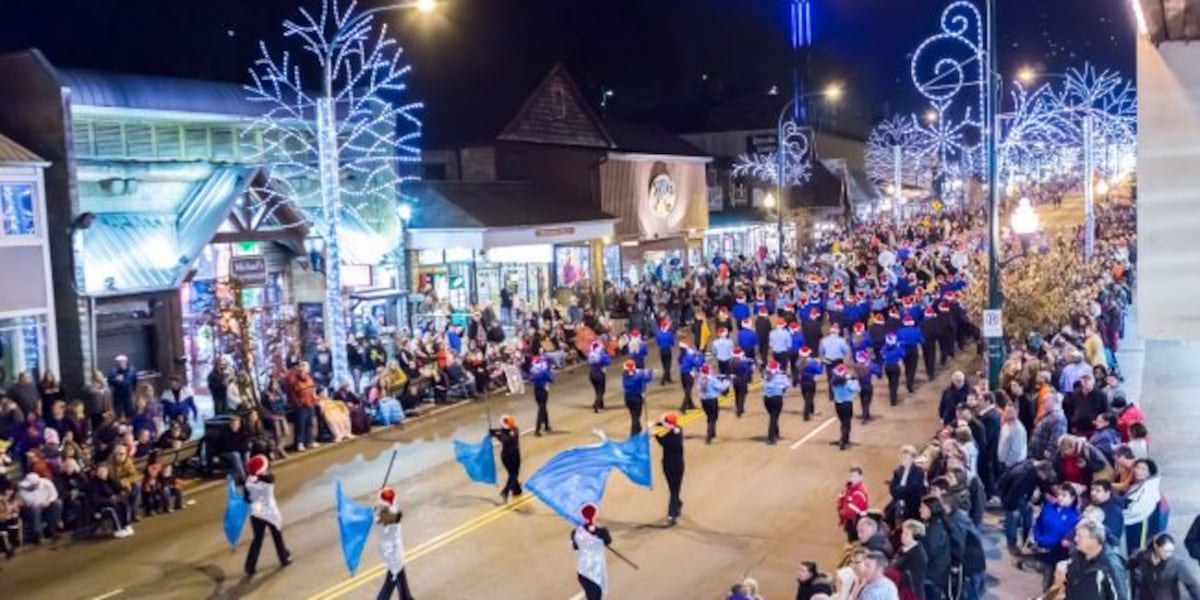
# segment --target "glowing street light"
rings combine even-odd
[[[777,201],[773,193],[768,192],[763,200],[763,204],[766,208],[770,209],[774,209],[776,207]]]
[[[418,11],[425,13],[431,13],[437,9],[437,0],[417,0],[415,7]]]
[[[1040,227],[1040,219],[1037,213],[1033,207],[1028,197],[1022,197],[1019,201],[1017,207],[1012,214],[1010,220],[1013,232],[1020,236],[1027,236],[1037,231]]]
[[[924,114],[924,118],[928,124],[932,124],[938,122],[938,114],[936,110],[930,109]]]
[[[839,83],[835,82],[827,85],[823,91],[823,95],[828,101],[836,103],[840,101],[844,94],[844,87]]]
[[[1016,80],[1025,85],[1030,85],[1037,79],[1037,73],[1031,66],[1023,66],[1017,71]]]
[[[1106,196],[1110,190],[1110,186],[1107,180],[1103,179],[1100,179],[1095,188],[1095,192],[1101,196]]]

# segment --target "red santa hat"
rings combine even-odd
[[[848,373],[848,369],[845,364],[840,364],[835,367],[834,371],[834,375],[841,377],[845,377]]]
[[[584,522],[584,525],[594,525],[595,519],[598,509],[595,504],[587,503],[580,510],[580,514]]]
[[[898,309],[894,307],[893,307],[889,309],[889,315],[893,318],[898,318],[900,317],[900,313]]]
[[[393,510],[396,510],[396,491],[391,487],[383,487],[379,492],[378,496],[379,504]]]
[[[867,351],[863,350],[857,352],[855,356],[857,362],[861,363],[865,363],[869,362],[869,355]]]
[[[933,306],[927,306],[924,311],[924,316],[928,317],[932,317],[936,316],[936,312]]]
[[[938,306],[938,310],[941,312],[949,312],[950,308],[949,304],[945,302],[941,302]]]
[[[728,333],[727,329],[723,327],[718,327],[716,331],[716,332],[719,337],[723,337],[727,335]]]
[[[906,326],[911,326],[915,324],[915,319],[910,315],[906,315],[901,323]]]
[[[821,314],[820,309],[816,307],[813,307],[810,311],[810,317],[814,319],[818,318]]]
[[[882,313],[877,312],[872,315],[871,320],[873,324],[881,324],[885,321],[884,317]]]
[[[501,417],[501,423],[505,428],[510,429],[517,429],[517,424],[514,417],[510,414],[506,414]]]
[[[949,301],[955,301],[957,298],[957,293],[953,291],[949,291],[945,293],[945,299]]]
[[[671,322],[669,318],[664,318],[659,322],[660,329],[664,330],[664,331],[669,329],[671,325]]]
[[[856,322],[853,326],[853,332],[857,334],[862,334],[865,330],[865,325],[861,322]]]
[[[798,331],[800,328],[799,324],[796,321],[792,320],[787,325],[789,330],[795,332],[793,331]]]
[[[641,335],[641,331],[635,328],[630,331],[630,336],[636,338],[640,337]]]
[[[732,356],[736,358],[740,358],[744,357],[744,351],[739,347],[735,347],[732,352]]]
[[[667,412],[662,416],[661,421],[672,428],[677,427],[678,422],[678,418],[676,414],[671,412]]]
[[[907,296],[903,299],[903,304],[906,306],[911,306],[915,303],[915,299],[914,296],[911,295]]]
[[[831,286],[834,291],[840,291],[843,287],[842,281],[839,279],[835,280],[834,280]]]
[[[812,353],[812,349],[807,346],[802,346],[799,350],[799,356],[806,358],[811,357]]]
[[[625,361],[623,366],[626,372],[631,372],[636,371],[637,367],[635,362],[631,359]]]
[[[748,329],[752,328],[753,323],[752,322],[748,317],[747,319],[743,319],[741,323],[743,327]]]
[[[256,454],[247,459],[246,466],[247,473],[251,476],[258,476],[265,473],[269,466],[269,461],[267,457],[261,454]]]
[[[766,369],[768,372],[775,373],[780,371],[780,365],[776,360],[772,360],[768,362]]]
[[[762,306],[757,310],[758,314],[764,316],[769,314],[769,312],[766,306]]]
[[[706,364],[703,364],[700,368],[700,372],[703,374],[707,375],[711,373],[711,369],[710,365]]]
[[[736,300],[739,302],[744,302],[746,298],[746,296],[744,292],[738,292],[736,296]]]
[[[793,302],[789,301],[784,304],[784,310],[791,312],[793,312],[795,308],[795,304]]]

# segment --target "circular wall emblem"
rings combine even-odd
[[[652,178],[649,189],[649,193],[652,209],[656,215],[665,217],[671,214],[675,209],[677,198],[675,184],[669,174],[662,173]]]

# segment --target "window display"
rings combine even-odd
[[[2,219],[0,226],[0,236],[21,236],[36,235],[36,229],[35,206],[33,200],[33,187],[29,184],[8,183],[0,185],[0,215]]]
[[[0,319],[0,384],[6,386],[14,382],[19,372],[29,372],[36,380],[48,363],[46,324],[45,315],[37,315],[16,318]]]
[[[588,277],[590,270],[590,252],[587,246],[560,246],[555,249],[556,282],[559,287],[572,287]]]

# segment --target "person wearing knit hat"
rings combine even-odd
[[[648,347],[639,330],[635,328],[630,331],[627,347],[628,353],[631,359],[635,361],[639,369],[645,368],[645,358],[648,352]]]
[[[268,472],[269,462],[266,456],[259,454],[250,457],[246,464],[247,477],[244,484],[245,492],[250,509],[250,520],[253,536],[244,566],[244,571],[247,576],[251,576],[255,573],[265,531],[270,530],[278,559],[281,565],[285,567],[293,561],[281,533],[282,519],[275,496],[275,480],[273,474]]]
[[[711,444],[712,439],[716,436],[716,425],[719,414],[719,397],[727,392],[732,385],[727,376],[714,376],[709,366],[705,363],[700,370],[697,386],[700,391],[701,405],[706,416],[707,423],[706,444]]]
[[[902,328],[897,330],[896,335],[899,343],[905,352],[903,361],[904,366],[906,386],[909,393],[913,393],[915,389],[915,379],[918,368],[918,362],[920,349],[924,342],[923,334],[916,326],[914,318],[910,316],[904,316]]]
[[[888,382],[889,402],[891,406],[896,406],[898,402],[898,393],[901,371],[901,367],[905,354],[903,347],[899,343],[896,333],[887,333],[884,338],[884,343],[880,350],[880,355],[883,361],[883,370]]]
[[[782,372],[780,366],[776,361],[772,360],[767,364],[764,376],[762,388],[764,397],[764,406],[769,416],[767,439],[768,445],[775,445],[780,436],[779,429],[779,417],[782,411],[783,396],[790,385],[790,378],[786,373]]]
[[[684,436],[682,428],[678,424],[678,416],[673,413],[666,413],[659,422],[655,424],[654,435],[661,447],[663,452],[661,464],[664,476],[668,484],[669,494],[667,521],[669,527],[675,525],[681,511],[682,505],[680,494],[684,472]]]
[[[641,417],[644,405],[646,387],[653,379],[653,371],[638,368],[634,360],[626,360],[624,364],[624,371],[622,379],[622,386],[624,394],[625,405],[629,412],[631,421],[631,437],[642,431]]]
[[[673,349],[676,343],[675,329],[669,318],[663,318],[660,322],[659,330],[656,334],[656,342],[659,348],[660,358],[663,370],[661,377],[660,385],[665,385],[673,382],[671,375],[671,365],[673,358]]]
[[[856,352],[853,370],[859,382],[860,388],[859,396],[862,409],[861,421],[865,425],[875,418],[871,416],[871,406],[873,398],[873,379],[882,376],[882,368],[872,357],[868,350],[861,350]]]
[[[501,493],[502,502],[507,503],[510,495],[519,496],[523,493],[519,479],[519,474],[521,462],[520,441],[520,431],[514,417],[510,415],[503,415],[501,419],[501,427],[489,429],[490,434],[501,443],[501,462],[507,472],[507,479]]]
[[[820,359],[814,356],[811,348],[803,345],[799,350],[796,370],[799,374],[799,385],[804,404],[803,417],[805,421],[809,421],[815,413],[816,378],[824,372],[825,368]]]
[[[571,536],[572,546],[577,555],[577,577],[582,588],[585,600],[602,600],[607,591],[607,567],[605,549],[613,542],[609,529],[594,524],[598,508],[589,502],[580,509],[580,523],[573,531]]]
[[[846,365],[840,364],[833,369],[831,379],[831,387],[836,412],[840,425],[840,436],[837,444],[840,450],[844,450],[849,446],[853,415],[853,402],[860,390],[859,383],[854,374]]]
[[[704,352],[687,347],[682,347],[679,359],[680,380],[683,393],[683,398],[679,411],[683,413],[696,408],[692,397],[697,373],[702,367],[706,368]]]
[[[593,410],[596,414],[604,409],[604,396],[606,392],[606,368],[611,363],[611,359],[602,342],[597,340],[592,342],[587,358],[589,369],[589,380],[593,388],[594,396]]]
[[[403,514],[399,508],[395,490],[390,487],[384,487],[379,491],[376,512],[376,523],[380,525],[379,548],[383,564],[386,568],[384,583],[377,596],[380,600],[390,598],[394,591],[401,600],[413,600],[405,572],[404,547],[402,537],[401,522]]]
[[[730,374],[733,355],[737,349],[733,341],[729,337],[728,331],[722,327],[716,329],[717,337],[712,343],[712,351],[717,363],[719,373],[725,375]]]
[[[752,380],[755,366],[752,360],[747,359],[741,349],[735,349],[731,363],[730,373],[722,373],[722,375],[732,375],[733,379],[732,386],[734,391],[735,407],[735,414],[737,418],[741,418],[745,411],[745,401],[748,394],[748,387]]]
[[[534,398],[537,405],[537,413],[535,425],[535,435],[540,437],[544,431],[548,433],[551,429],[548,414],[549,386],[554,380],[553,372],[549,363],[545,358],[539,355],[533,362],[530,372],[530,380],[534,389]]]
[[[923,337],[922,350],[922,358],[924,363],[926,375],[929,381],[933,381],[936,364],[937,345],[945,325],[945,318],[939,315],[933,305],[928,305],[924,312],[924,317],[921,321],[919,327]]]

